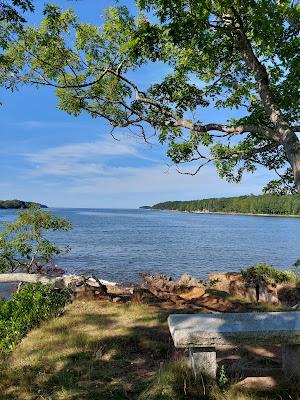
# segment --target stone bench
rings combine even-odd
[[[226,345],[282,345],[282,361],[284,374],[290,377],[300,377],[300,312],[295,312],[228,313],[220,314],[178,314],[170,315],[168,319],[169,328],[176,348],[188,348],[191,360],[191,364],[195,374],[201,372],[215,379],[217,367],[215,346]]]

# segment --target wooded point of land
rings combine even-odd
[[[192,212],[196,211],[209,212],[239,213],[262,214],[287,215],[300,215],[300,198],[296,195],[286,195],[282,196],[274,195],[249,195],[245,196],[220,198],[212,198],[199,200],[181,201],[169,201],[156,204],[151,207],[152,209],[186,211]]]

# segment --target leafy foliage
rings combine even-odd
[[[272,195],[263,195],[257,196],[251,195],[249,196],[244,196],[224,198],[215,198],[199,200],[183,201],[169,201],[153,205],[151,208],[155,209],[168,210],[188,211],[225,212],[259,214],[290,215],[300,215],[300,201],[298,195],[288,195],[284,196]]]
[[[246,282],[256,285],[263,283],[270,284],[274,283],[293,282],[297,281],[298,277],[295,271],[281,271],[266,263],[258,263],[260,264],[250,266],[246,269],[241,271],[242,276]]]
[[[33,11],[34,9],[33,4],[31,1],[27,0],[13,0],[11,1],[1,1],[0,4],[0,21],[5,21],[13,23],[23,23],[27,21],[25,19],[21,14],[28,10]]]
[[[229,380],[226,374],[225,368],[223,363],[223,366],[222,364],[219,371],[218,384],[218,385],[221,391],[225,391],[227,387],[228,389],[229,384]]]
[[[0,352],[10,352],[32,328],[38,325],[43,321],[53,317],[59,315],[70,298],[70,294],[68,289],[64,289],[60,291],[55,290],[52,285],[43,285],[39,283],[37,284],[28,284],[22,288],[18,293],[14,293],[11,300],[7,301],[0,298]]]
[[[27,10],[33,12],[34,10],[33,2],[29,0],[0,0],[0,67],[8,72],[9,64],[7,64],[7,59],[3,55],[2,50],[6,49],[13,40],[16,40],[16,38],[23,28],[23,26],[26,21],[24,14]]]
[[[272,181],[266,188],[267,192],[290,193],[300,189],[300,144],[297,136],[299,119],[299,71],[300,47],[299,26],[300,8],[298,2],[267,0],[224,0],[220,1],[176,0],[138,0],[140,11],[137,17],[132,16],[126,7],[108,7],[105,16],[105,21],[101,27],[79,22],[72,10],[63,10],[56,6],[46,5],[44,12],[45,18],[39,27],[27,27],[6,50],[4,57],[6,66],[0,75],[0,82],[12,89],[21,84],[49,85],[56,89],[58,108],[76,116],[85,111],[93,117],[106,118],[113,127],[127,128],[147,140],[150,126],[159,136],[159,140],[169,146],[168,155],[175,164],[191,162],[198,172],[205,164],[213,163],[221,176],[231,182],[240,182],[244,172],[253,173],[259,164],[278,173],[279,179]],[[168,66],[168,74],[142,91],[132,79],[133,72],[147,63],[163,63]],[[227,125],[212,122],[205,125],[207,107],[214,108],[218,122],[218,110],[225,109],[228,113]],[[235,119],[229,114],[236,109],[242,110],[242,118]]]
[[[12,270],[12,272],[18,269],[25,269],[28,273],[34,268],[39,269],[43,263],[51,261],[54,256],[59,254],[63,251],[68,251],[69,247],[62,248],[51,242],[46,236],[47,232],[60,230],[67,231],[71,230],[71,224],[66,219],[54,217],[50,212],[46,212],[35,206],[18,213],[18,219],[13,222],[7,222],[3,223],[4,228],[0,232],[0,271]]]

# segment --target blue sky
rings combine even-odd
[[[0,109],[1,142],[0,157],[1,166],[0,199],[16,198],[41,202],[54,207],[92,207],[133,208],[143,205],[168,200],[226,196],[253,193],[260,193],[262,186],[270,179],[270,174],[264,170],[260,170],[254,175],[246,175],[240,185],[229,184],[219,178],[212,167],[206,168],[196,176],[179,175],[174,168],[169,168],[164,148],[155,141],[150,146],[138,141],[125,131],[115,131],[120,141],[115,141],[109,134],[111,129],[107,122],[100,119],[92,119],[86,115],[74,117],[56,109],[56,100],[53,90],[49,88],[38,89],[27,87],[13,93],[0,89],[0,99],[3,104]],[[108,5],[113,5],[112,1],[81,0],[77,1],[56,1],[63,8],[74,7],[82,22],[101,24],[100,16]],[[134,74],[135,81],[146,86],[165,73],[165,67],[151,65]],[[225,122],[229,116],[226,111],[221,112],[209,109],[200,115],[203,121]],[[31,23],[39,23],[44,2],[37,1],[36,13],[29,17]],[[133,2],[125,1],[133,9]]]

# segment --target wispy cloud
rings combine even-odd
[[[117,159],[124,157],[131,159],[137,159],[147,161],[154,163],[158,162],[154,157],[148,157],[145,153],[145,148],[140,146],[132,140],[127,142],[123,141],[115,141],[111,137],[91,142],[86,142],[67,145],[48,148],[36,153],[28,153],[23,155],[30,164],[29,175],[40,176],[47,175],[72,177],[85,176],[89,179],[91,175],[98,175],[100,176],[107,175],[111,176],[111,168],[108,167],[111,161]]]
[[[132,155],[136,153],[136,149],[133,145],[129,145],[125,143],[119,142],[112,143],[107,140],[101,140],[93,142],[86,142],[55,147],[49,148],[39,152],[26,155],[29,161],[38,163],[39,162],[44,162],[42,163],[53,161],[59,158],[63,158],[68,160],[73,159],[89,159],[96,156],[109,156]]]
[[[258,193],[268,179],[263,170],[254,175],[246,175],[242,185],[230,184],[219,178],[213,166],[203,169],[196,177],[177,174],[176,168],[168,168],[162,161],[162,156],[159,160],[150,158],[151,162],[146,163],[141,160],[148,159],[145,145],[139,145],[132,140],[124,141],[114,141],[111,137],[106,138],[92,142],[86,142],[48,148],[39,152],[25,155],[30,167],[29,174],[32,179],[43,182],[47,182],[47,178],[51,176],[55,179],[57,186],[63,186],[65,194],[76,194],[80,197],[92,196],[113,196],[117,194],[119,199],[123,196],[150,196],[155,196],[159,199],[193,198],[250,193]]]

